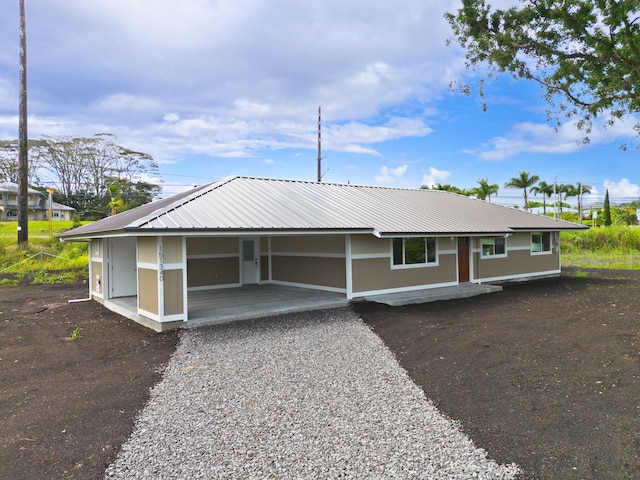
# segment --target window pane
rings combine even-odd
[[[393,265],[403,265],[403,238],[393,238]]]
[[[542,234],[542,251],[551,251],[550,232],[546,232]]]
[[[505,243],[506,243],[504,238],[496,238],[494,242],[495,248],[495,252],[494,250],[495,255],[504,255],[506,251],[505,247]]]
[[[253,261],[254,259],[254,241],[252,240],[244,240],[243,243],[243,261]]]
[[[482,239],[482,255],[485,256],[490,256],[494,254],[494,248],[493,239]]]
[[[436,238],[430,237],[429,236],[426,240],[427,258],[427,262],[430,263],[435,263],[436,261]]]
[[[405,264],[414,264],[425,263],[425,238],[405,238]]]
[[[541,250],[541,236],[539,233],[535,233],[533,234],[532,235],[532,252],[540,252]]]

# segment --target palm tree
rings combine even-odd
[[[108,187],[110,201],[106,206],[111,209],[111,215],[115,215],[124,208],[124,201],[121,195],[121,190],[120,186],[118,182],[112,182]]]
[[[519,177],[514,177],[504,184],[504,188],[521,188],[523,191],[524,204],[524,208],[528,211],[528,202],[527,189],[536,184],[539,180],[539,176],[535,175],[531,175],[525,171],[521,171]]]
[[[496,194],[497,195],[499,188],[498,184],[489,184],[488,179],[484,178],[476,181],[479,185],[479,187],[475,188],[474,192],[477,196],[478,199],[491,201],[491,194]]]
[[[552,196],[554,192],[554,184],[548,184],[544,181],[540,181],[536,186],[531,187],[530,192],[535,194],[535,195],[539,194],[543,194],[543,214],[546,215],[546,198]]]
[[[563,209],[565,205],[570,206],[566,202],[568,197],[576,196],[577,192],[574,186],[570,184],[558,184],[556,187],[556,191],[559,196],[559,202],[560,218],[563,218]]]
[[[590,194],[592,188],[590,185],[586,185],[578,182],[576,186],[576,190],[578,191],[578,203],[579,219],[579,223],[581,223],[583,218],[583,207],[582,198],[583,194]]]

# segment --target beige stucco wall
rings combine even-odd
[[[180,314],[184,312],[183,291],[183,269],[176,269],[174,270],[164,270],[163,275],[164,312],[165,315],[171,315]]]
[[[186,240],[187,255],[225,254],[239,254],[239,241],[238,237],[188,237]]]
[[[138,237],[137,242],[138,258],[138,262],[146,263],[151,264],[158,264],[157,237]]]
[[[275,236],[271,238],[271,251],[281,253],[316,253],[341,254],[345,254],[345,240],[343,235],[332,235],[302,236]]]
[[[163,237],[163,257],[164,263],[170,264],[173,263],[182,263],[182,237]]]
[[[260,258],[260,268],[261,280],[262,282],[270,280],[269,279],[269,257],[266,255],[262,255]]]
[[[390,259],[386,258],[354,259],[352,263],[353,293],[409,287],[455,282],[457,278],[456,254],[439,255],[439,265],[409,268],[392,269]]]
[[[296,283],[323,286],[335,288],[346,288],[346,268],[344,258],[326,258],[318,257],[286,256],[272,255],[272,280],[276,281]]]
[[[559,236],[557,232],[551,232],[552,253],[536,254],[531,254],[531,232],[520,232],[507,237],[506,244],[508,256],[504,258],[481,258],[481,254],[477,251],[473,253],[473,273],[474,279],[496,278],[512,276],[526,275],[530,273],[556,271],[560,269],[559,243]],[[474,238],[472,244],[474,249],[480,249],[481,238]]]
[[[438,240],[438,250],[457,250],[457,244],[458,240],[457,237],[439,237]]]
[[[103,274],[102,270],[103,264],[102,262],[98,262],[92,261],[91,264],[92,277],[91,280],[91,291],[97,293],[102,294],[104,286]],[[97,279],[100,278],[100,286],[98,291],[97,287]]]
[[[390,244],[391,240],[386,238],[385,239],[381,239],[369,234],[364,235],[351,235],[351,253],[356,255],[367,254],[389,254],[391,250]]]
[[[89,256],[93,258],[102,258],[103,253],[102,244],[102,239],[94,239],[90,241],[89,250]]]
[[[154,314],[159,314],[158,303],[158,272],[155,270],[143,268],[138,268],[138,276],[139,308]]]
[[[533,255],[527,250],[518,250],[514,251],[508,251],[508,258],[480,259],[480,253],[474,253],[474,279],[492,278],[517,275],[523,275],[528,273],[554,271],[560,269],[559,256],[557,253]]]
[[[188,277],[187,286],[189,287],[214,286],[216,285],[235,284],[240,283],[239,272],[239,261],[238,257],[229,257],[225,258],[209,258],[187,259],[187,266]]]
[[[507,237],[506,242],[507,248],[520,247],[530,247],[531,241],[531,232],[519,232]],[[553,232],[552,237],[553,239]]]

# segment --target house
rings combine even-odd
[[[232,176],[63,233],[62,241],[90,241],[90,297],[143,324],[160,331],[181,326],[190,321],[190,303],[197,292],[201,295],[237,292],[239,286],[272,284],[331,292],[347,300],[392,293],[456,286],[469,282],[477,284],[554,276],[560,273],[559,231],[585,228],[575,224],[442,191],[333,184]],[[119,307],[125,298],[131,299],[128,310]]]
[[[9,182],[0,183],[0,221],[17,221],[18,213],[18,196],[19,188],[17,184]],[[47,217],[49,208],[47,195],[37,190],[28,188],[28,219],[36,221],[39,220],[47,220]],[[52,220],[72,220],[75,209],[52,201]]]

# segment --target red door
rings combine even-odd
[[[458,281],[461,283],[465,282],[469,282],[470,278],[469,267],[469,241],[468,237],[458,237]]]

